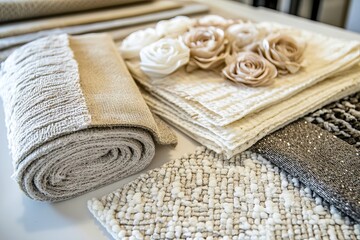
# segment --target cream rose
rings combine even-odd
[[[232,63],[223,69],[223,75],[228,79],[234,82],[242,84],[247,86],[254,87],[265,86],[269,85],[273,83],[274,79],[277,75],[277,71],[276,67],[264,58],[256,53],[250,52],[242,52],[238,53],[233,63]]]
[[[206,16],[199,18],[196,22],[196,26],[211,27],[209,26],[225,29],[230,25],[234,23],[234,21],[232,20],[226,19],[220,16],[216,15],[206,15]]]
[[[258,41],[259,39],[265,35],[263,31],[259,30],[254,24],[250,23],[238,23],[240,24],[235,24],[228,27],[226,31],[226,35],[229,40],[231,43],[232,48],[232,52],[236,53],[240,51],[246,46],[250,44],[252,44]]]
[[[279,73],[283,75],[285,74],[298,72],[301,67],[301,61],[302,57],[305,47],[305,45],[301,43],[298,43],[295,39],[288,35],[280,34],[272,34],[263,40],[259,45],[257,51],[269,61],[274,64],[277,68]]]
[[[172,37],[176,37],[182,34],[188,30],[193,24],[193,20],[185,16],[178,16],[169,20],[165,20],[161,21],[156,24],[156,30],[157,34],[161,36]]]
[[[205,69],[212,69],[218,67],[224,63],[224,60],[229,53],[229,46],[228,41],[225,37],[225,33],[222,29],[213,27],[200,27],[196,28],[192,28],[191,30],[184,34],[183,39],[184,42],[190,50],[190,59],[189,63],[186,68],[189,72],[198,68]]]
[[[144,30],[140,30],[132,33],[122,41],[120,48],[121,55],[122,55],[124,59],[129,59],[134,58],[139,56],[139,53],[142,48],[160,39],[160,37],[153,28],[148,28]]]
[[[172,73],[182,66],[188,63],[190,54],[190,50],[186,47],[182,41],[178,39],[164,38],[142,49],[140,53],[140,68],[144,73],[152,78],[161,78]]]

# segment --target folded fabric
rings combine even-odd
[[[97,22],[104,21],[112,20],[120,18],[130,17],[173,9],[182,7],[180,6],[182,5],[173,1],[155,1],[151,2],[142,4],[131,5],[124,7],[121,6],[119,7],[88,12],[59,16],[55,16],[42,19],[31,20],[4,24],[0,27],[0,38],[29,33],[35,32],[48,29],[70,26],[78,25]]]
[[[319,195],[345,213],[360,223],[360,180],[359,176],[360,162],[360,151],[354,147],[339,139],[330,133],[306,121],[302,120],[291,124],[276,132],[265,137],[254,145],[251,150],[257,152],[283,170],[295,177]]]
[[[201,4],[190,3],[178,8],[163,11],[145,14],[139,16],[123,17],[120,19],[77,25],[45,30],[13,36],[5,37],[0,39],[0,61],[4,61],[16,48],[24,44],[42,37],[66,33],[69,34],[81,34],[95,32],[103,32],[105,31],[112,35],[114,39],[124,38],[124,37],[132,32],[125,30],[126,34],[121,34],[124,32],[124,28],[135,25],[162,20],[180,15],[190,15],[208,12],[208,6]]]
[[[183,68],[168,76],[160,79],[151,79],[140,70],[139,60],[127,60],[127,65],[134,78],[150,93],[146,98],[148,102],[155,111],[204,145],[219,153],[226,153],[229,157],[246,149],[264,136],[270,133],[303,115],[339,98],[360,90],[359,79],[359,42],[349,42],[331,38],[301,30],[296,30],[276,24],[260,23],[257,27],[266,28],[270,32],[276,31],[290,33],[307,44],[304,56],[307,65],[296,74],[284,76],[276,79],[275,83],[271,86],[254,88],[237,85],[223,79],[219,73],[201,70],[195,71],[189,74]],[[352,70],[340,76],[329,78],[329,77],[352,67]]]
[[[115,239],[167,239],[298,239],[358,239],[360,235],[360,225],[355,223],[349,218],[343,215],[332,205],[328,204],[293,177],[273,165],[259,155],[248,151],[235,156],[229,160],[209,150],[203,148],[192,154],[186,155],[182,158],[170,162],[159,168],[142,175],[132,182],[117,190],[99,199],[93,199],[88,202],[89,209],[96,218]]]
[[[73,37],[64,34],[40,39],[18,49],[1,65],[0,90],[4,105],[9,144],[13,160],[14,172],[13,176],[21,188],[30,198],[49,201],[59,201],[73,197],[98,187],[115,181],[141,170],[149,164],[155,153],[154,139],[161,144],[176,144],[176,135],[160,120],[153,117],[126,67],[113,42],[108,35],[98,34]]]
[[[309,115],[305,119],[308,121],[319,126],[324,129],[332,133],[343,140],[359,149],[360,147],[360,92],[355,94],[347,97],[336,102],[330,104],[320,109]]]
[[[109,0],[105,1],[99,0],[58,0],[54,1],[42,0],[0,0],[0,22],[3,22],[13,20],[20,20],[35,17],[46,16],[63,13],[67,13],[86,10],[106,7],[120,5],[143,1],[147,0]]]
[[[224,153],[230,157],[247,149],[259,140],[268,134],[313,111],[329,103],[358,91],[360,90],[360,67],[356,66],[338,76],[330,78],[315,85],[288,99],[254,114],[252,114],[233,123],[222,127],[216,126],[196,120],[172,103],[154,94],[143,91],[143,95],[148,104],[154,112],[160,115],[189,136],[211,149],[219,153]],[[194,113],[193,117],[198,117]]]

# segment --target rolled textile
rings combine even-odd
[[[14,172],[13,177],[18,183],[20,187],[30,198],[47,201],[58,201],[70,198],[125,177],[141,170],[149,164],[155,153],[155,141],[161,144],[176,144],[176,135],[159,119],[153,117],[116,48],[110,36],[103,34],[97,34],[74,37],[63,34],[40,39],[17,49],[1,66],[1,95],[4,103],[5,115],[9,144],[13,160]]]
[[[300,120],[285,127],[263,138],[254,145],[251,150],[257,152],[280,168],[297,178],[324,199],[360,223],[360,180],[359,176],[360,164],[360,152],[359,150],[336,137],[332,134],[309,122]]]
[[[136,16],[144,14],[157,12],[180,8],[181,4],[171,1],[154,1],[154,2],[132,5],[124,7],[119,7],[108,9],[103,9],[80,13],[59,16],[55,16],[42,19],[29,20],[25,21],[2,24],[0,28],[0,38],[8,37],[18,35],[35,32],[48,29],[70,26],[92,23],[96,22],[107,21],[116,19]]]
[[[194,153],[185,155],[158,168],[141,175],[137,179],[115,191],[97,199],[93,199],[88,202],[88,207],[95,217],[115,239],[178,239],[360,239],[360,226],[336,209],[336,205],[330,205],[310,189],[299,182],[299,180],[280,169],[258,154],[247,151],[228,159],[202,147]]]
[[[55,0],[57,1],[49,0],[0,0],[0,22],[3,22],[17,20],[21,20],[35,17],[46,16],[63,13],[67,13],[107,7],[126,4],[143,1],[147,0],[108,0],[104,1],[100,0]]]

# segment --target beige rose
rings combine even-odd
[[[273,83],[274,79],[277,75],[277,71],[276,67],[264,58],[256,53],[250,52],[242,52],[237,54],[237,55],[233,62],[225,68],[223,70],[223,75],[228,79],[234,82],[242,84],[247,86],[254,87],[266,86]]]
[[[198,19],[197,20],[195,25],[197,26],[208,27],[213,26],[211,27],[216,27],[220,28],[225,29],[229,26],[234,23],[234,20],[228,19],[226,19],[218,15],[207,15]]]
[[[257,52],[263,56],[269,61],[277,67],[279,74],[285,75],[289,73],[295,73],[299,71],[301,67],[301,63],[302,57],[305,47],[305,45],[296,41],[293,37],[283,34],[272,34],[259,43],[257,47]]]
[[[225,37],[225,33],[222,29],[213,27],[196,27],[185,33],[182,39],[187,46],[190,50],[190,60],[186,68],[188,72],[194,70],[198,68],[205,69],[212,69],[221,66],[224,62],[225,57],[229,54],[229,46],[228,41]]]
[[[231,44],[232,48],[232,53],[237,53],[241,51],[247,46],[250,44],[254,44],[255,43],[265,36],[265,31],[261,29],[259,29],[253,24],[249,22],[247,23],[242,23],[234,24],[227,28],[226,32],[226,36],[229,40]]]

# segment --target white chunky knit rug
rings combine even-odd
[[[289,34],[306,43],[306,48],[304,54],[305,66],[298,73],[277,78],[274,84],[268,87],[262,87],[254,88],[237,85],[223,79],[218,72],[199,70],[189,74],[184,69],[180,69],[174,73],[161,79],[151,79],[143,73],[140,69],[138,60],[128,60],[127,64],[133,76],[145,89],[150,94],[146,99],[149,105],[159,114],[178,127],[183,131],[204,145],[219,153],[226,153],[229,157],[245,150],[261,138],[305,114],[332,101],[339,99],[339,95],[344,96],[360,89],[359,67],[350,73],[357,75],[344,74],[348,79],[328,79],[336,74],[359,64],[360,57],[359,52],[360,43],[356,41],[345,41],[328,37],[307,31],[294,29],[273,23],[260,23],[255,25],[270,32],[280,32]],[[299,99],[291,100],[295,97]]]
[[[134,181],[100,199],[93,199],[88,202],[89,209],[97,219],[115,239],[270,239],[360,239],[360,226],[347,217],[343,216],[334,206],[330,206],[308,188],[303,186],[297,179],[280,170],[259,155],[246,151],[228,160],[210,150],[201,147],[194,154],[186,155],[182,158],[170,162],[159,168],[142,175]]]

